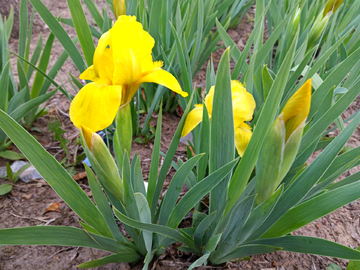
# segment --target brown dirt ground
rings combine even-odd
[[[19,181],[11,193],[5,196],[0,196],[0,228],[35,226],[40,224],[74,226],[79,227],[77,216],[48,185],[44,180],[38,180],[27,184]],[[107,252],[88,248],[53,246],[2,246],[0,250],[0,270],[21,269],[75,269],[78,264],[108,255]],[[352,247],[357,247],[360,243],[360,201],[356,201],[296,231],[295,234],[321,237],[333,241]],[[319,256],[284,252],[276,252],[269,254],[252,256],[252,260],[239,263],[229,263],[216,267],[209,266],[198,269],[287,269],[291,270],[304,269],[325,269],[331,262],[340,265],[342,269],[346,269],[347,261]],[[54,140],[47,128],[50,118],[57,118],[66,130],[65,137],[70,140],[71,154],[75,153],[74,143],[79,134],[77,129],[73,127],[67,113],[70,103],[62,94],[56,94],[46,105],[50,107],[49,114],[37,120],[34,125],[41,129],[42,133],[32,132],[46,149],[60,160],[63,154],[59,149],[59,143]],[[152,265],[152,269],[187,269],[195,258],[185,253],[177,251],[176,246],[171,246],[164,255],[157,259]],[[163,119],[162,150],[166,151],[170,143],[180,118],[173,115],[165,114]],[[244,47],[254,24],[245,20],[235,29],[230,29],[228,32],[240,49]],[[140,155],[145,179],[147,179],[151,157],[152,142],[146,145],[133,144],[132,155],[136,150]],[[69,59],[61,69],[56,81],[61,84],[60,78],[70,92],[72,88],[67,78],[69,72],[76,77],[80,74]],[[55,16],[61,15],[66,18],[70,17],[65,0],[59,0],[55,3],[51,0],[42,0]],[[32,52],[41,33],[45,39],[49,34],[49,30],[39,17],[35,15],[35,25],[32,39],[31,50]],[[119,264],[110,264],[95,269],[142,269],[141,263],[134,265],[123,263]],[[0,11],[4,14],[8,8],[9,3],[15,5],[15,16],[19,4],[19,0],[0,0]],[[62,46],[55,40],[49,67],[54,63],[63,50]],[[199,86],[205,86],[206,64],[193,81]],[[44,210],[49,203],[61,203],[60,212],[48,212],[43,214]],[[347,117],[360,108],[360,102],[356,100],[342,116]],[[359,146],[360,130],[357,130],[347,144],[353,146]],[[78,181],[80,185],[90,197],[91,195],[87,180],[85,178]],[[14,32],[10,44],[10,50],[17,52],[18,41]],[[186,157],[186,148],[181,144],[176,155],[180,158]],[[216,67],[222,53],[221,50],[213,54]],[[340,179],[357,172],[360,168],[353,168],[344,174]],[[75,35],[74,29],[64,26],[71,37]],[[164,186],[165,189],[175,170],[169,170],[168,180]],[[99,7],[105,5],[103,0],[95,0]],[[11,60],[12,67],[16,67],[16,60],[13,56]],[[5,166],[6,160],[0,158],[0,166]],[[78,166],[77,171],[83,172],[82,166]],[[0,184],[5,183],[5,179],[0,179]],[[252,8],[250,15],[255,14]],[[90,17],[85,7],[86,15]]]

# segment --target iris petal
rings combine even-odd
[[[256,104],[254,99],[252,95],[246,91],[246,90],[240,82],[233,80],[231,86],[232,84],[232,91],[233,111],[235,127],[239,124],[244,121],[249,121],[252,119],[254,110],[255,110]]]
[[[113,49],[111,45],[111,38],[109,30],[108,32],[104,33],[99,40],[97,47],[95,51],[93,59],[93,63],[96,75],[102,80],[104,84],[111,84],[111,83],[113,76],[114,68],[113,53]]]
[[[194,109],[191,111],[189,113],[186,118],[184,126],[182,131],[182,135],[180,136],[184,137],[191,131],[202,121],[203,117],[203,105],[201,104],[196,104]]]
[[[209,91],[205,98],[205,104],[207,108],[209,115],[209,119],[211,120],[212,111],[212,107],[214,94],[214,88],[216,87],[212,86]]]
[[[305,83],[288,101],[285,106],[282,112],[284,114],[284,118],[286,129],[286,141],[289,137],[300,124],[305,121],[309,113],[311,104],[311,78],[305,82]]]
[[[184,97],[188,96],[188,93],[182,91],[180,86],[178,82],[174,76],[170,73],[162,69],[157,68],[159,69],[156,69],[152,72],[145,76],[141,79],[141,82],[151,82],[156,83],[160,85],[162,85],[179,94]]]
[[[148,32],[144,31],[141,23],[136,22],[136,17],[132,16],[120,16],[119,18],[110,31],[111,39],[111,46],[113,50],[113,54],[115,67],[113,78],[114,78],[113,83],[116,84],[126,85],[129,87],[143,76],[144,71],[150,72],[153,68],[153,63],[151,55],[152,49],[154,47],[155,41]]]
[[[94,67],[92,64],[91,66],[86,69],[79,77],[80,79],[85,80],[96,81],[98,78],[95,72]]]
[[[311,97],[311,79],[309,79],[299,89],[287,102],[282,111],[284,114],[284,120],[286,123],[289,119],[294,117],[300,113],[307,105],[310,101]],[[305,119],[301,119],[303,120],[299,122],[301,122]]]
[[[252,134],[251,127],[245,123],[241,123],[236,129],[235,127],[235,144],[238,154],[242,157],[249,142],[251,138]]]
[[[101,130],[109,126],[113,121],[120,105],[121,95],[121,86],[105,85],[94,83],[89,83],[81,89],[79,93],[75,97],[70,106],[70,117],[75,126],[79,128],[84,126],[92,130],[93,132]]]

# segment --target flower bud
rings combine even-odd
[[[293,38],[295,35],[299,25],[301,14],[301,10],[302,9],[298,8],[293,16],[292,21],[291,19],[290,29],[289,27],[291,35],[291,40],[293,40]]]
[[[291,45],[294,38],[299,27],[300,20],[301,10],[299,7],[294,14],[291,20],[289,27],[287,29],[286,38],[283,42],[285,43],[282,46],[282,48],[285,52],[288,51]]]
[[[277,118],[276,118],[264,140],[256,167],[256,184],[255,193],[257,193],[256,202],[258,206],[261,203],[271,197],[274,192],[279,184],[278,181],[280,173],[283,156],[283,150],[285,142],[285,123],[283,119],[283,113]]]
[[[113,0],[113,7],[116,20],[118,17],[122,15],[126,15],[126,9],[125,0]]]
[[[327,14],[326,16],[321,19],[320,17],[317,18],[314,23],[310,31],[309,36],[308,44],[307,48],[309,49],[309,48],[313,47],[320,37],[329,19],[331,14]]]
[[[311,104],[311,78],[288,100],[280,115],[276,118],[264,140],[256,167],[256,192],[258,195],[256,199],[257,205],[271,197],[281,182],[288,172],[296,157],[301,141],[306,119],[309,113]]]
[[[323,17],[325,17],[328,13],[332,11],[332,13],[335,13],[336,11],[342,3],[344,1],[342,0],[328,0],[328,1],[325,6],[323,13]]]
[[[94,133],[89,129],[83,126],[81,128],[81,134],[83,141],[83,146],[86,154],[102,185],[112,193],[115,197],[121,201],[123,200],[123,185],[122,180],[119,174],[118,169],[113,157],[110,152],[103,140],[97,133]]]

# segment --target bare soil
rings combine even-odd
[[[19,180],[11,193],[0,197],[0,228],[8,228],[41,225],[58,225],[79,227],[78,217],[49,186],[43,179],[25,184]],[[76,247],[48,246],[2,246],[0,250],[0,270],[21,269],[76,269],[76,265],[91,260],[107,256],[107,252],[88,248]],[[360,201],[356,201],[298,230],[294,234],[320,237],[355,248],[360,245]],[[319,256],[286,252],[276,252],[269,254],[253,256],[251,260],[242,262],[232,262],[216,267],[209,266],[198,269],[284,269],[288,270],[309,269],[325,269],[331,262],[340,265],[342,269],[346,269],[347,261]],[[61,122],[66,132],[64,136],[70,140],[69,146],[72,154],[76,151],[75,143],[79,134],[77,129],[73,126],[68,116],[69,100],[58,92],[46,105],[50,107],[49,114],[40,118],[35,122],[35,126],[40,127],[41,133],[31,131],[44,147],[60,161],[64,155],[59,148],[59,143],[55,141],[47,128],[50,119],[55,118]],[[168,248],[167,252],[152,264],[152,269],[186,269],[196,258],[187,253],[179,252],[174,245]],[[162,128],[162,151],[167,151],[180,118],[176,115],[164,114]],[[253,23],[246,19],[235,29],[230,29],[228,33],[242,51],[253,28]],[[140,155],[145,180],[148,176],[153,141],[145,145],[133,143],[132,155],[137,151]],[[58,83],[63,82],[68,90],[75,94],[67,78],[69,73],[78,78],[79,73],[71,60],[67,60],[56,79]],[[70,17],[65,0],[42,0],[55,16]],[[40,36],[44,37],[44,43],[50,32],[48,28],[39,17],[35,16],[36,26],[33,30],[31,49],[33,51]],[[142,269],[141,262],[135,265],[123,263],[117,263],[95,268],[99,269]],[[15,15],[18,14],[19,0],[0,0],[0,10],[2,14],[6,14],[10,4],[14,5]],[[56,40],[54,44],[49,66],[51,67],[63,50],[61,44]],[[204,65],[194,80],[198,86],[205,87],[206,65]],[[360,101],[355,101],[343,115],[344,119],[360,109]],[[360,131],[358,128],[347,144],[354,147],[360,145]],[[17,52],[18,43],[15,25],[10,44],[10,50]],[[91,193],[86,177],[76,181],[91,198]],[[49,203],[60,203],[59,211],[44,212]],[[186,149],[184,145],[180,145],[176,157],[186,159]],[[222,53],[222,49],[213,54],[216,67]],[[347,171],[340,179],[359,171],[358,167]],[[76,35],[72,27],[63,26],[72,38]],[[164,187],[165,190],[175,170],[171,169]],[[12,56],[11,61],[14,73],[16,72],[16,58]],[[105,1],[95,0],[99,7],[105,6]],[[6,160],[0,158],[0,166],[5,166]],[[84,172],[82,165],[76,167],[78,172]],[[8,181],[0,178],[0,185]],[[249,12],[252,19],[254,11],[252,8]],[[156,125],[156,115],[154,115],[153,125]],[[85,7],[86,16],[91,17]],[[13,145],[12,149],[17,150]]]

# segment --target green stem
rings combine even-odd
[[[114,139],[114,150],[116,158],[119,168],[120,172],[122,171],[123,157],[126,150],[130,156],[131,151],[132,137],[132,126],[131,107],[129,103],[119,108],[118,113],[116,117],[116,129]]]

